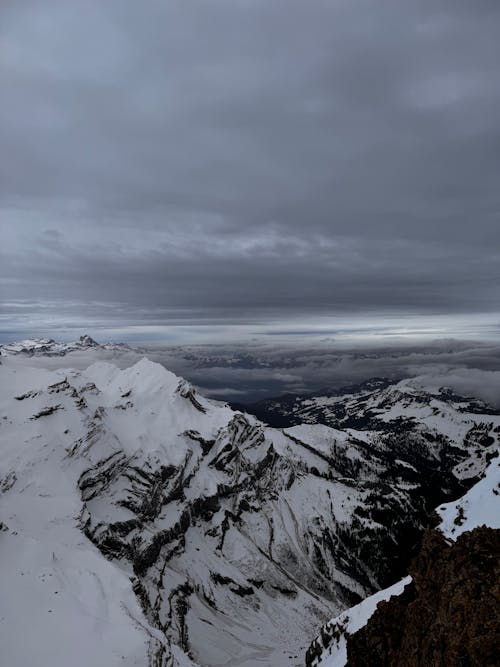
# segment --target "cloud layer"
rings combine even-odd
[[[498,241],[500,154],[500,4],[494,0],[390,0],[381,4],[366,0],[212,0],[147,0],[29,1],[0,4],[0,208],[3,256],[0,268],[4,324],[22,329],[90,324],[96,327],[224,322],[256,323],[283,318],[392,313],[428,317],[439,313],[497,313],[500,294],[500,249]]]

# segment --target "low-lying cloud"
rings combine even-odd
[[[146,356],[195,384],[204,394],[218,399],[248,403],[287,393],[305,393],[338,388],[374,377],[386,377],[392,379],[420,376],[426,385],[449,386],[459,393],[478,397],[500,408],[500,344],[443,340],[426,345],[403,345],[347,348],[328,343],[304,346],[263,345],[157,346],[126,350],[119,353],[109,350],[73,352],[64,357],[12,358],[11,362],[54,368],[69,367],[84,368],[97,359],[110,361],[124,368]]]

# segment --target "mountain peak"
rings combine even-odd
[[[99,344],[92,338],[88,335],[86,334],[81,336],[80,335],[79,342],[80,344],[85,347],[99,347]]]

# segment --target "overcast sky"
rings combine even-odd
[[[302,331],[322,325],[331,334],[345,321],[364,327],[426,328],[448,321],[447,335],[472,327],[498,333],[500,288],[500,4],[496,0],[73,0],[0,0],[0,181],[2,337],[13,337],[19,332],[83,330],[115,332],[117,337],[171,337],[171,324],[203,336],[210,325],[230,338],[233,324],[238,332]]]

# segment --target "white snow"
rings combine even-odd
[[[482,479],[477,483],[461,498],[457,501],[444,504],[438,507],[437,511],[441,518],[440,529],[446,537],[454,540],[463,533],[482,525],[500,530],[500,459],[497,457],[491,461]]]
[[[408,576],[403,579],[392,586],[377,593],[367,598],[357,605],[339,615],[328,624],[330,628],[338,630],[340,634],[337,640],[334,638],[332,642],[325,651],[319,663],[320,667],[344,667],[347,662],[347,646],[346,637],[356,632],[367,624],[368,621],[374,613],[379,602],[389,600],[392,596],[396,596],[401,594],[406,586],[411,582],[411,577]]]
[[[29,667],[37,665],[55,667],[134,667],[145,667],[147,635],[134,620],[143,616],[125,574],[102,557],[90,544],[68,547],[61,543],[2,532],[0,536],[0,628],[1,664],[6,667]]]

